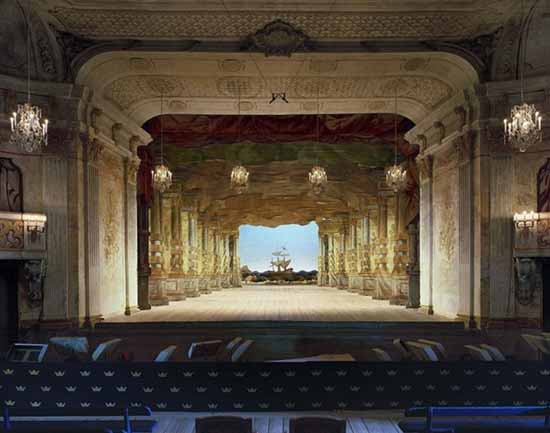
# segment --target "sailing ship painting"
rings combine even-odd
[[[281,272],[287,272],[292,270],[289,266],[291,262],[290,255],[287,249],[283,246],[280,251],[276,251],[272,253],[272,258],[270,262],[272,271]]]

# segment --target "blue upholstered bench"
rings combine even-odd
[[[421,420],[404,420],[399,423],[399,427],[406,433],[515,433],[550,432],[550,408],[537,406],[510,406],[492,407],[415,407],[405,410],[405,417],[412,418],[425,418]]]
[[[4,406],[2,413],[2,422],[0,426],[0,432],[21,433],[106,433],[111,432],[115,433],[123,431],[127,433],[152,433],[157,423],[152,417],[150,409],[146,407],[120,410],[115,408],[93,409],[58,409],[54,410],[37,408],[19,409]]]

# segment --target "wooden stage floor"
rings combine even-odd
[[[130,316],[113,316],[105,318],[107,322],[116,323],[194,322],[347,322],[399,322],[421,322],[425,323],[452,322],[452,318],[426,314],[414,309],[391,305],[386,300],[374,300],[369,297],[330,287],[304,286],[245,285],[241,288],[230,288],[181,301],[171,302],[170,305],[154,307],[147,311],[140,311]]]

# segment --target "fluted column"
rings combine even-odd
[[[96,321],[101,319],[98,297],[99,296],[100,266],[99,207],[99,170],[97,165],[97,161],[103,149],[103,147],[99,141],[92,139],[87,142],[86,163],[84,170],[84,192],[85,214],[85,231],[86,235],[85,244],[85,267],[86,305],[85,312],[84,327],[92,327]]]
[[[433,159],[429,155],[417,160],[419,170],[420,208],[420,291],[421,305],[427,306],[428,314],[433,314]]]
[[[420,282],[419,278],[420,274],[419,263],[418,238],[418,226],[414,223],[408,224],[408,235],[409,251],[407,269],[407,274],[409,279],[408,284],[408,298],[406,308],[420,308]]]
[[[123,207],[124,235],[125,282],[125,314],[129,315],[137,310],[138,298],[138,291],[137,270],[138,266],[137,259],[137,236],[138,225],[137,218],[137,204],[136,175],[139,164],[139,160],[126,158],[124,161],[124,178],[125,198]]]
[[[42,157],[43,177],[46,181],[43,183],[44,211],[47,216],[48,248],[46,254],[47,272],[43,289],[43,320],[66,320],[69,316],[67,308],[70,304],[66,301],[68,282],[68,248],[69,240],[67,236],[68,228],[67,202],[68,190],[68,161],[64,157],[51,155]],[[96,214],[92,215],[97,218]]]

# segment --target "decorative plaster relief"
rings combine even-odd
[[[220,71],[225,72],[234,73],[239,72],[245,69],[246,63],[243,61],[236,59],[226,59],[224,60],[219,62],[218,65]]]
[[[313,60],[309,62],[309,68],[310,72],[319,74],[320,73],[331,73],[337,71],[338,67],[338,61],[331,61],[327,60],[323,61],[319,60]]]
[[[170,101],[168,106],[171,111],[178,112],[184,111],[187,109],[187,105],[186,102],[178,100],[174,100]]]
[[[109,264],[113,261],[114,257],[119,253],[120,249],[118,239],[118,234],[120,222],[120,215],[118,214],[119,208],[114,190],[108,190],[106,194],[107,208],[108,211],[103,215],[104,237],[103,247],[106,260]]]
[[[246,39],[245,44],[246,48],[263,52],[267,56],[289,56],[296,51],[306,49],[309,38],[306,34],[291,24],[280,19],[277,19],[269,23],[259,30],[252,34]]]
[[[137,72],[149,72],[153,70],[154,70],[154,64],[150,59],[138,57],[129,58],[130,70]]]
[[[279,19],[295,29],[300,29],[313,39],[371,39],[376,38],[391,39],[448,39],[459,40],[478,34],[482,31],[492,30],[504,20],[505,11],[493,7],[487,2],[483,2],[483,9],[460,11],[417,12],[413,13],[399,12],[380,13],[364,12],[344,12],[332,11],[328,20],[328,13],[280,11],[237,11],[229,14],[225,11],[149,11],[137,9],[107,10],[61,7],[56,7],[49,11],[69,32],[88,37],[115,38],[148,38],[241,39],[253,33],[267,24]]]
[[[18,221],[2,220],[0,223],[0,249],[9,250],[14,250],[23,249],[24,245],[24,221]]]
[[[143,76],[138,75],[117,79],[105,88],[105,96],[123,109],[128,109],[139,101],[159,97],[161,93],[168,97],[215,98],[270,98],[272,89],[287,88],[287,94],[300,98],[375,98],[394,97],[396,85],[399,99],[410,99],[429,109],[439,105],[452,96],[453,90],[449,85],[438,79],[429,77],[402,77],[397,82],[395,78],[385,76],[371,77],[304,77],[299,80],[289,77],[226,77],[215,79],[215,77]]]
[[[425,70],[429,67],[430,59],[428,58],[413,58],[407,60],[402,64],[401,69],[408,72],[420,70]]]

